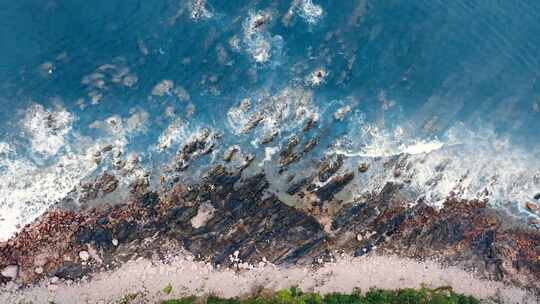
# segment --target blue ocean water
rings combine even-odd
[[[348,168],[364,162],[372,164],[368,175],[358,176],[348,190],[353,200],[356,194],[381,188],[390,179],[406,183],[413,194],[438,206],[450,193],[469,198],[487,198],[495,206],[524,218],[535,216],[524,207],[540,190],[539,139],[540,119],[540,51],[540,3],[533,1],[328,1],[316,0],[260,1],[171,0],[157,1],[45,1],[0,1],[0,225],[0,238],[5,238],[56,202],[70,195],[76,197],[82,184],[106,171],[119,177],[127,187],[136,180],[147,179],[157,188],[161,176],[172,178],[166,169],[181,146],[208,130],[216,140],[216,149],[207,157],[202,157],[186,172],[173,177],[191,181],[208,166],[222,162],[222,154],[234,144],[244,153],[257,156],[253,171],[263,170],[273,177],[276,190],[284,186],[289,176],[280,177],[273,168],[278,167],[278,152],[311,120],[318,121],[315,128],[302,135],[302,140],[318,139],[317,147],[289,169],[298,176],[316,169],[314,162],[335,154],[345,155]],[[382,165],[385,160],[398,156],[408,163],[405,174],[398,174]],[[108,202],[124,200],[128,195],[114,194],[99,199]],[[273,143],[263,145],[263,137],[275,135]],[[97,153],[110,144],[111,153]],[[254,121],[258,123],[251,129],[247,126]]]

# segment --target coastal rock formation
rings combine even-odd
[[[540,233],[537,229],[519,224],[503,213],[490,208],[482,201],[466,201],[449,197],[439,211],[422,201],[411,202],[399,183],[389,183],[378,193],[374,193],[358,201],[343,203],[331,214],[326,214],[325,204],[351,180],[355,173],[333,176],[324,186],[311,191],[320,199],[322,205],[317,214],[289,206],[267,191],[269,184],[263,173],[247,176],[242,169],[230,171],[223,166],[217,166],[207,172],[198,184],[188,186],[179,183],[166,193],[147,192],[138,194],[124,205],[104,206],[79,212],[55,209],[49,211],[10,240],[0,244],[0,269],[15,266],[18,271],[17,277],[1,275],[0,282],[14,281],[28,285],[46,277],[56,277],[66,280],[75,280],[100,270],[114,268],[126,261],[140,257],[158,257],[182,248],[199,258],[219,265],[239,268],[243,265],[256,264],[263,260],[276,264],[290,264],[313,265],[332,260],[335,255],[342,253],[360,256],[373,252],[423,259],[433,259],[445,265],[451,265],[475,271],[479,276],[531,289],[540,292]],[[310,180],[301,180],[287,192],[309,191]],[[324,222],[321,218],[330,218],[330,222]],[[79,254],[84,251],[84,258]]]

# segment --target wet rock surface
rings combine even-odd
[[[1,283],[12,281],[28,285],[44,278],[56,277],[66,280],[76,280],[101,270],[114,268],[129,260],[141,257],[158,258],[180,249],[185,249],[201,259],[210,261],[216,265],[237,267],[240,262],[256,264],[263,259],[279,265],[296,264],[309,265],[331,260],[335,253],[344,253],[359,256],[372,252],[422,259],[435,259],[441,263],[476,271],[481,277],[502,281],[540,291],[540,231],[516,222],[508,216],[490,208],[482,201],[464,201],[449,197],[440,211],[422,202],[410,202],[400,183],[388,183],[381,191],[351,202],[340,203],[339,208],[331,214],[328,227],[322,224],[320,219],[306,211],[289,206],[267,192],[269,184],[264,173],[248,175],[243,172],[244,167],[234,171],[221,165],[210,169],[197,185],[175,184],[167,193],[147,192],[134,195],[132,200],[123,205],[105,206],[79,212],[55,209],[49,211],[10,240],[0,244],[0,269],[17,269],[17,275],[2,271],[0,278]],[[353,179],[354,172],[332,175],[323,186],[311,190],[325,205]],[[294,180],[288,191],[290,195],[310,189],[312,178]]]

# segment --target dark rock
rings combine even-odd
[[[70,262],[66,262],[54,272],[54,276],[55,276],[62,279],[69,280],[75,280],[83,277],[83,276],[88,272],[83,269],[82,265],[76,263]]]
[[[108,218],[107,217],[103,217],[99,219],[98,220],[97,222],[98,224],[103,226],[108,224],[109,222]]]
[[[540,200],[540,193],[536,193],[538,194],[535,194],[533,198],[536,200]]]
[[[246,125],[242,131],[244,133],[248,133],[258,126],[260,122],[264,119],[264,115],[260,113],[255,113],[253,116],[252,115]]]
[[[169,211],[168,216],[169,220],[174,223],[178,225],[183,226],[190,225],[190,220],[197,214],[197,210],[199,210],[195,207],[175,207]]]
[[[368,243],[368,244],[363,246],[359,248],[354,252],[354,256],[356,257],[363,256],[369,253],[373,250],[374,246],[373,244]]]
[[[210,184],[215,185],[219,185],[226,188],[230,188],[239,180],[241,176],[239,172],[232,173],[228,172],[226,168],[221,165],[217,165],[209,171],[203,179],[204,182]]]
[[[114,147],[110,144],[105,146],[104,146],[101,151],[102,152],[108,152],[112,150],[113,148]]]
[[[301,188],[305,186],[311,182],[311,178],[310,177],[306,177],[300,179],[289,186],[286,191],[287,194],[292,195],[296,194]]]
[[[302,132],[307,132],[313,128],[317,124],[317,120],[313,117],[309,117],[306,122],[302,130]]]
[[[315,148],[318,143],[318,139],[316,138],[312,138],[304,145],[303,152],[304,154],[310,152],[311,150]]]
[[[235,146],[231,146],[233,147],[230,147],[225,151],[223,159],[226,162],[230,162],[234,156],[239,150],[239,148]]]
[[[341,211],[337,214],[332,223],[332,230],[338,230],[342,228],[349,227],[366,228],[372,223],[373,223],[379,214],[376,208],[374,208],[371,204],[364,203],[341,209]]]
[[[302,158],[302,154],[297,152],[293,152],[280,160],[282,167],[285,167],[300,160]]]
[[[251,154],[247,154],[249,155],[245,155],[244,159],[244,163],[239,167],[239,170],[240,172],[244,170],[251,165],[255,158],[255,156]]]
[[[335,177],[326,184],[320,188],[315,191],[315,193],[322,201],[331,200],[334,196],[336,194],[342,190],[346,185],[354,179],[354,172],[348,172],[343,175]]]
[[[214,143],[209,141],[210,133],[209,129],[203,129],[200,135],[195,138],[191,141],[184,145],[181,150],[176,157],[176,171],[183,171],[187,169],[189,165],[189,161],[197,155],[205,155],[211,152],[214,148]]]
[[[105,249],[109,249],[111,246],[112,237],[111,235],[111,231],[103,227],[98,225],[97,227],[91,228],[86,227],[79,230],[77,234],[76,233],[76,238],[80,244],[88,244],[92,243],[96,245],[96,247]]]
[[[104,228],[100,226],[98,226],[94,229],[93,234],[93,240],[97,248],[103,248],[107,249],[111,247],[112,242],[112,238],[111,233],[109,230]]]
[[[330,178],[333,175],[342,167],[343,163],[343,156],[338,154],[335,158],[329,157],[323,162],[319,168],[318,177],[320,182],[324,182]]]
[[[147,192],[140,197],[138,201],[138,205],[145,208],[151,208],[155,206],[155,205],[159,203],[159,195],[155,192]]]
[[[280,158],[280,164],[284,166],[285,166],[292,163],[297,160],[302,156],[294,151],[295,147],[299,144],[299,141],[297,137],[293,137],[289,139],[289,140],[286,147],[282,150],[279,152]]]
[[[119,183],[117,179],[112,179],[108,181],[107,182],[107,183],[103,185],[102,191],[105,193],[110,193],[114,191],[115,191],[118,186],[118,182]]]
[[[137,235],[137,226],[136,224],[125,221],[121,221],[116,227],[116,233],[115,231],[116,238],[120,243],[124,243],[132,240],[136,237],[141,235]]]

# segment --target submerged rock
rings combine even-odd
[[[331,200],[334,196],[336,194],[342,190],[346,185],[354,179],[354,172],[348,172],[343,175],[332,178],[330,181],[315,191],[315,193],[322,201]]]
[[[287,188],[286,193],[290,195],[293,195],[297,193],[300,189],[304,187],[310,183],[312,179],[309,177],[304,177],[306,178],[302,178],[293,183]]]

